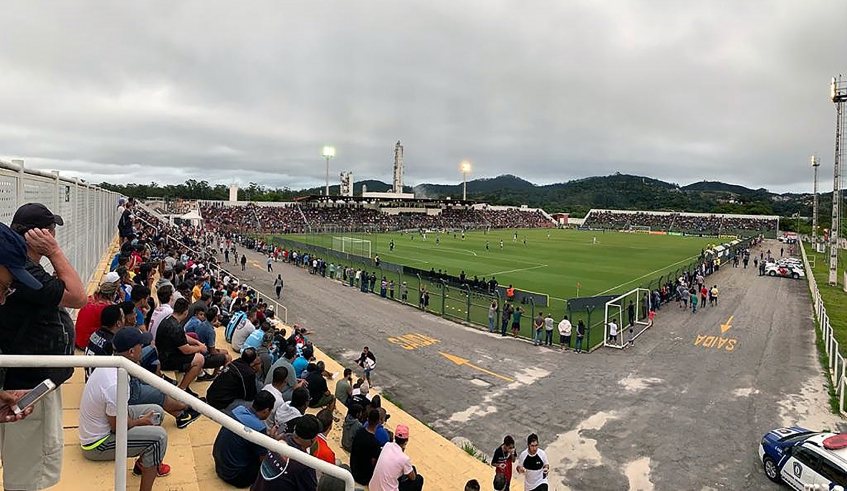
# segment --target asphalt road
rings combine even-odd
[[[541,347],[470,328],[308,273],[290,265],[276,262],[274,274],[265,272],[265,257],[251,252],[245,280],[269,295],[277,272],[286,280],[281,302],[289,309],[288,320],[310,328],[315,344],[347,367],[365,344],[379,357],[372,382],[417,419],[429,424],[447,438],[465,437],[490,456],[505,434],[514,435],[520,452],[529,433],[536,432],[551,461],[551,489],[599,490],[604,489],[780,489],[766,478],[756,455],[761,436],[772,428],[797,423],[813,428],[834,428],[841,420],[829,413],[824,378],[817,358],[809,295],[805,280],[761,277],[752,269],[726,267],[707,280],[721,289],[719,305],[693,313],[671,304],[661,308],[655,325],[626,350],[606,348],[580,355]],[[766,246],[778,252],[779,246],[774,240]],[[444,354],[466,360],[460,365]]]

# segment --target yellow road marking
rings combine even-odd
[[[720,325],[722,335],[723,334],[733,326],[731,324],[734,316],[730,316],[730,317],[726,323]]]
[[[509,382],[514,382],[514,380],[510,378],[490,371],[472,364],[466,359],[456,356],[441,352],[439,353],[449,360],[458,365],[465,365],[482,372]]]

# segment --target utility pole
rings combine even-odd
[[[836,104],[836,130],[834,164],[834,181],[832,203],[832,222],[830,234],[830,266],[828,283],[833,286],[837,286],[838,266],[838,248],[840,225],[840,204],[841,200],[840,173],[841,153],[843,149],[843,137],[844,115],[843,106],[847,99],[847,85],[839,75],[839,79],[833,78],[831,82],[831,101]]]
[[[820,163],[816,156],[814,154],[811,158],[811,163],[814,173],[813,196],[813,209],[812,232],[812,244],[814,249],[817,250],[817,239],[818,217],[818,170]]]

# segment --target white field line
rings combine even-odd
[[[672,267],[683,262],[690,261],[690,260],[698,257],[700,255],[694,255],[684,259],[663,267],[653,271],[645,274],[639,277],[616,286],[609,289],[605,291],[595,294],[594,296],[600,296],[613,291],[619,288],[630,284],[646,277],[667,269]]]
[[[422,260],[409,257],[405,256],[398,255],[390,252],[388,258],[393,258],[395,257],[411,261],[418,263],[428,264],[430,262]]]
[[[505,274],[509,273],[526,271],[540,268],[549,266],[546,264],[542,264],[536,266],[518,269],[509,270],[490,273],[483,276],[487,276],[491,275],[492,276],[498,274]]]

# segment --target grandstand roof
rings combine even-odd
[[[295,197],[294,200],[301,203],[315,203],[338,202],[359,202],[368,203],[379,202],[383,203],[385,202],[408,203],[412,202],[426,204],[464,205],[468,206],[477,204],[477,202],[470,200],[438,199],[434,198],[414,198],[412,199],[399,197],[397,198],[382,198],[355,196],[336,196],[314,195],[303,196]]]

